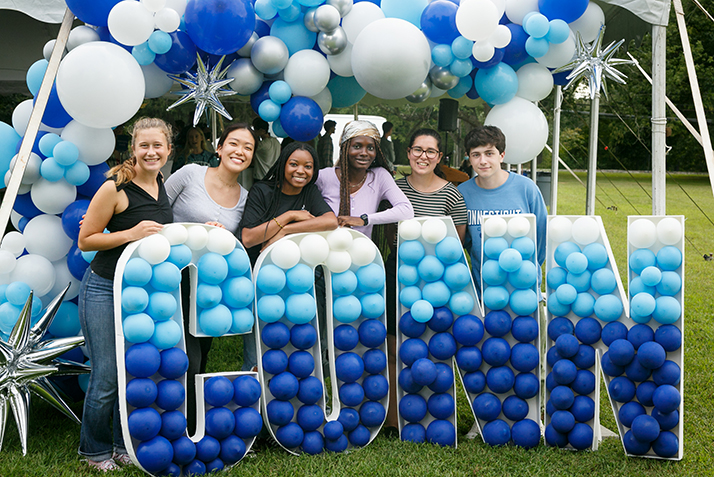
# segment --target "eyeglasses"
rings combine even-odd
[[[416,146],[410,148],[410,152],[412,153],[414,157],[421,157],[424,153],[428,159],[436,159],[441,152],[435,149],[429,149],[425,150],[420,147]]]

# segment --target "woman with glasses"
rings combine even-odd
[[[422,128],[412,134],[408,151],[408,158],[411,168],[411,174],[396,181],[397,185],[410,201],[413,207],[415,217],[425,217],[452,216],[460,240],[464,241],[467,223],[467,213],[464,199],[454,184],[444,179],[440,164],[443,154],[440,150],[441,138],[438,132],[432,129]],[[385,264],[387,279],[387,336],[390,383],[390,407],[385,424],[386,427],[397,427],[396,400],[396,324],[397,317],[396,292],[396,240],[394,240],[392,250]]]

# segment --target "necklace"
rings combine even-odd
[[[358,184],[349,184],[350,189],[358,189],[362,186],[366,179],[367,174],[366,172],[362,179]]]
[[[215,175],[218,180],[224,185],[229,188],[234,188],[240,184],[238,182],[230,183],[225,181],[221,178],[220,174],[216,173]]]

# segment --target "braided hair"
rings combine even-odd
[[[339,216],[347,216],[351,215],[351,205],[349,173],[349,149],[352,143],[353,137],[343,142],[340,146],[340,151],[339,158],[336,165],[340,170],[339,178],[340,180],[340,197]],[[382,151],[378,140],[372,138],[374,142],[376,155],[375,159],[369,167],[368,171],[374,168],[381,167],[388,171],[388,164]]]

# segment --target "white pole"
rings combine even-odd
[[[558,191],[559,152],[560,125],[560,121],[562,102],[563,97],[562,92],[562,86],[557,85],[555,91],[555,100],[553,126],[552,164],[551,169],[551,182],[550,215],[557,215]]]
[[[591,102],[590,134],[589,145],[589,159],[587,181],[586,208],[586,215],[595,215],[596,180],[597,162],[597,153],[599,121],[599,107],[600,93],[597,92]]]
[[[700,132],[702,138],[703,148],[713,194],[714,194],[714,154],[706,120],[706,115],[704,109],[695,68],[692,55],[691,48],[686,27],[681,0],[674,0],[675,12],[683,48],[684,55],[689,77],[690,84]]]
[[[35,98],[35,102],[18,154],[17,159],[0,208],[0,234],[4,233],[26,168],[40,125],[59,66],[75,16],[68,8],[65,12],[58,36],[56,41],[40,88]]]
[[[665,103],[666,91],[666,27],[658,25],[652,25],[652,74],[653,78],[652,89],[652,201],[652,215],[666,215],[666,107]]]

